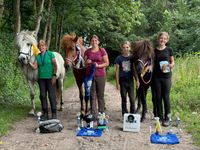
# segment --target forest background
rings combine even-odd
[[[20,118],[25,117],[30,107],[30,103],[28,90],[21,72],[19,64],[17,59],[18,55],[18,51],[15,46],[14,41],[16,34],[22,30],[35,30],[39,39],[43,39],[47,41],[50,50],[56,51],[63,53],[60,40],[64,34],[74,32],[79,36],[83,36],[86,47],[89,45],[89,38],[94,34],[98,35],[101,41],[101,45],[107,50],[111,64],[112,64],[116,56],[120,54],[120,43],[125,40],[134,41],[145,38],[150,39],[156,47],[156,36],[161,31],[167,31],[170,36],[169,46],[173,48],[175,56],[175,62],[176,64],[174,72],[172,92],[172,106],[174,113],[179,112],[187,129],[194,137],[195,142],[200,146],[200,93],[200,79],[199,55],[200,43],[200,0],[109,0],[77,0],[79,1],[70,0],[0,0],[0,91],[0,135],[6,134],[12,122]],[[111,66],[108,79],[113,81],[114,77],[114,70]],[[65,81],[69,83],[71,74],[67,74],[69,78]]]

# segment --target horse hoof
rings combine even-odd
[[[144,116],[143,114],[140,121],[143,122],[146,118],[145,114]]]
[[[140,121],[140,122],[144,122],[145,118],[143,116]]]
[[[58,111],[62,111],[62,107],[61,107],[56,110]]]
[[[34,110],[32,110],[27,114],[30,116],[36,116],[36,114]]]

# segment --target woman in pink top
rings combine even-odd
[[[105,49],[104,48],[100,48],[99,44],[100,42],[98,36],[94,35],[93,35],[90,41],[90,43],[92,47],[86,50],[84,56],[86,63],[87,68],[86,69],[86,75],[89,75],[91,66],[91,64],[95,64],[96,65],[96,69],[92,83],[91,90],[91,103],[90,101],[91,107],[91,113],[96,120],[98,112],[103,113],[104,111],[105,106],[104,97],[105,86],[106,78],[106,67],[109,66],[109,61],[107,53]],[[98,103],[98,110],[97,107],[97,101]]]

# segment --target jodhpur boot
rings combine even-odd
[[[54,111],[54,113],[52,113],[52,119],[57,119],[57,115]]]
[[[45,113],[41,115],[40,119],[42,120],[40,121],[44,121],[49,119],[48,115],[49,114],[45,112]]]

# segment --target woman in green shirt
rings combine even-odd
[[[42,109],[43,114],[42,112],[41,120],[47,120],[49,119],[48,114],[48,109],[47,94],[48,92],[48,95],[51,107],[52,115],[52,119],[56,119],[57,118],[56,111],[56,93],[55,86],[56,78],[57,66],[55,58],[55,56],[51,51],[47,51],[47,46],[44,40],[40,40],[39,43],[39,49],[41,53],[36,57],[36,61],[32,64],[30,62],[30,64],[33,69],[37,69],[38,67],[38,80],[40,92],[40,98]]]

